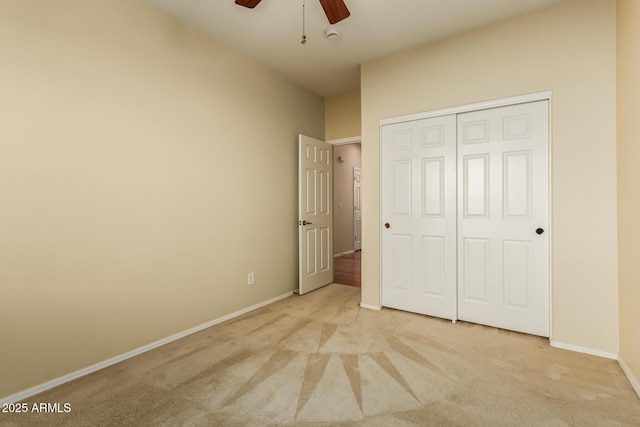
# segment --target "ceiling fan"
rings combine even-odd
[[[330,24],[334,24],[343,20],[350,16],[350,13],[346,5],[343,0],[319,0],[330,23]],[[235,4],[249,8],[255,8],[262,0],[235,0]]]

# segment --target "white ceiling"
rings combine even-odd
[[[359,64],[402,50],[495,22],[564,0],[344,0],[352,16],[332,26],[342,34],[338,40],[327,40],[324,32],[331,27],[318,0],[305,0],[307,44],[301,44],[302,32],[302,0],[264,0],[253,10],[236,5],[233,0],[146,0],[184,23],[279,71],[322,97],[359,89]]]

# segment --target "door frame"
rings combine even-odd
[[[326,143],[336,146],[354,144],[361,144],[362,142],[362,137],[360,136],[352,136],[354,137],[350,137],[338,139],[327,140]],[[338,256],[340,254],[334,254],[334,256]],[[360,168],[362,171],[362,166]],[[355,246],[354,248],[354,253],[355,251]],[[335,191],[333,194],[335,195]],[[348,253],[350,252],[346,252],[344,253]],[[332,202],[333,204],[333,199]],[[353,223],[353,218],[352,221]]]
[[[549,341],[553,340],[554,331],[552,318],[553,308],[553,284],[552,275],[553,267],[552,263],[553,257],[553,241],[552,190],[553,177],[552,160],[553,147],[552,98],[552,90],[533,93],[469,104],[389,118],[379,120],[379,135],[382,135],[382,126],[449,115],[508,106],[545,100],[549,101],[549,115],[548,119],[549,127],[548,162],[548,199],[549,239],[548,256],[549,274],[548,278],[549,288]],[[384,306],[383,296],[382,269],[383,262],[382,233],[382,227],[379,226],[379,252],[380,256],[379,263],[379,293],[380,307]],[[380,201],[383,197],[383,188],[382,177],[380,173],[379,192]],[[381,205],[378,213],[380,226],[383,222],[383,210]],[[383,145],[380,139],[379,156],[382,163]]]

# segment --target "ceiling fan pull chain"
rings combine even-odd
[[[306,44],[306,39],[305,20],[305,0],[303,0],[302,3],[302,37],[301,44]]]

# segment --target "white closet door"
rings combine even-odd
[[[384,306],[450,319],[456,319],[456,122],[455,115],[434,118],[388,125],[382,127],[382,250],[382,302]]]
[[[548,100],[531,103],[458,114],[458,319],[548,337],[549,333],[549,258],[548,151],[549,147]]]

